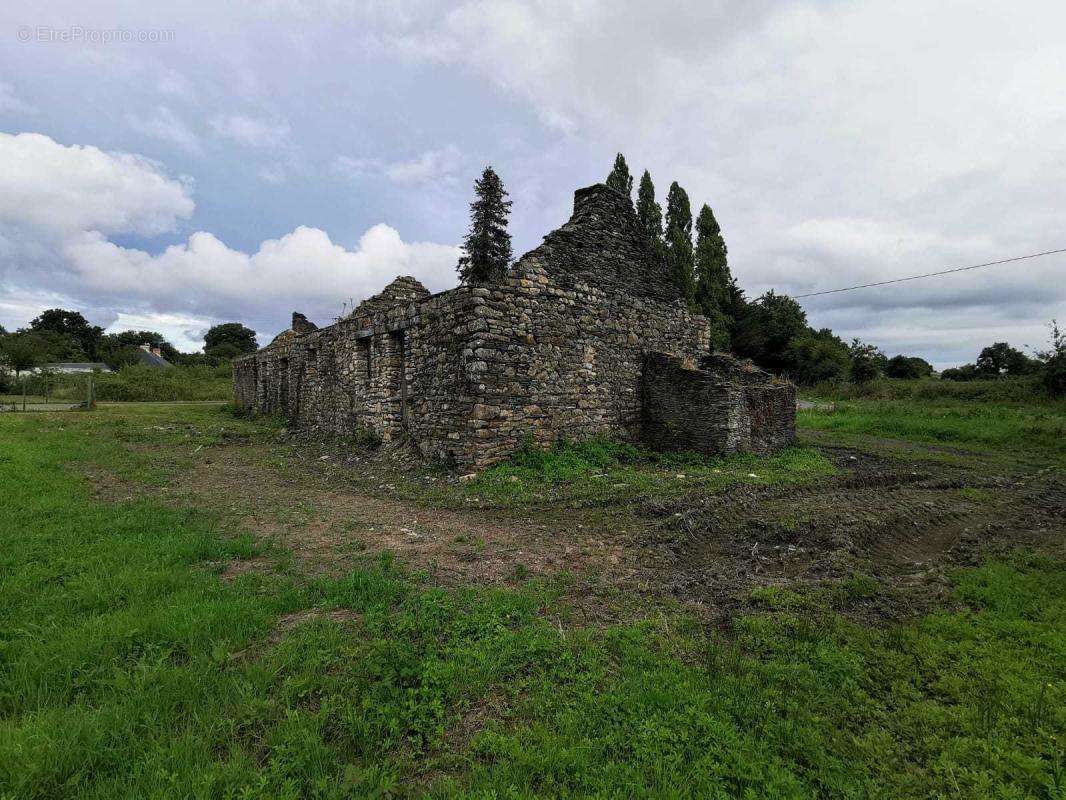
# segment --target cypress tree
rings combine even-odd
[[[625,159],[622,153],[617,153],[613,167],[606,180],[606,185],[625,195],[632,202],[631,197],[633,185],[633,179]]]
[[[692,218],[689,198],[684,189],[676,181],[671,184],[667,197],[666,228],[665,240],[667,260],[672,278],[681,296],[693,306],[695,299],[694,256],[692,244]]]
[[[507,230],[508,218],[512,204],[500,178],[491,166],[486,166],[480,179],[474,180],[475,199],[470,206],[471,227],[464,240],[463,249],[465,253],[459,260],[457,269],[462,284],[486,284],[502,280],[512,259],[511,238]]]
[[[636,212],[639,226],[649,244],[657,244],[661,242],[663,233],[662,228],[662,210],[660,204],[655,201],[655,191],[649,171],[645,169],[639,185]]]
[[[696,276],[696,302],[699,309],[712,322],[712,340],[716,347],[725,347],[728,342],[728,332],[732,326],[732,313],[734,302],[732,293],[733,281],[727,262],[727,249],[718,224],[710,207],[704,203],[696,220],[695,272]]]

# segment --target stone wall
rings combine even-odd
[[[628,199],[601,184],[576,192],[573,218],[516,263],[502,282],[488,287],[462,287],[432,296],[413,278],[401,277],[333,325],[318,329],[296,314],[293,326],[262,351],[235,362],[235,394],[240,405],[257,412],[282,413],[296,426],[346,435],[368,428],[386,441],[408,436],[425,456],[464,468],[481,468],[509,456],[528,439],[538,443],[603,435],[636,441],[642,434],[642,379],[646,354],[661,351],[692,365],[708,354],[709,328],[705,318],[690,313],[677,295],[664,265],[648,256]],[[775,428],[778,408],[759,399],[748,416],[770,420],[759,429]]]
[[[238,404],[260,413],[281,413],[296,427],[352,436],[369,430],[387,442],[408,435],[428,457],[456,461],[449,455],[471,413],[473,402],[467,390],[461,354],[472,307],[469,288],[462,288],[432,297],[412,277],[399,278],[379,295],[361,304],[349,317],[301,336],[289,330],[261,351],[235,362],[235,393]]]
[[[678,297],[664,266],[648,259],[630,203],[623,196],[601,185],[576,192],[573,218],[517,263],[503,285],[473,290],[477,309],[467,372],[479,395],[471,425],[477,461],[490,463],[509,454],[527,438],[539,444],[602,435],[635,441],[640,436],[642,364],[646,351],[659,350],[694,359],[708,352],[709,327],[705,317],[691,314]]]
[[[642,438],[653,448],[668,451],[693,450],[709,454],[725,454],[737,452],[768,453],[790,444],[795,439],[795,389],[793,385],[728,355],[716,353],[692,364],[665,353],[651,353],[646,357],[643,375],[643,415]]]

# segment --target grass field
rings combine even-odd
[[[966,514],[994,508],[1001,476],[1034,484],[1035,510],[1061,494],[1063,414],[1052,408],[937,410],[880,401],[848,401],[833,412],[804,412],[804,444],[773,458],[666,459],[604,442],[521,457],[472,481],[457,482],[431,470],[413,474],[339,465],[329,449],[300,458],[271,423],[239,420],[210,405],[126,405],[80,414],[4,415],[0,425],[0,798],[230,797],[239,798],[443,797],[1066,798],[1066,569],[1061,528],[1047,536],[1047,515],[1027,525],[1045,537],[1002,542],[942,571],[939,601],[905,614],[868,618],[898,591],[890,571],[837,575],[818,581],[751,583],[728,619],[704,616],[700,606],[654,586],[610,583],[616,562],[585,571],[576,556],[553,567],[526,567],[535,544],[514,544],[505,580],[489,580],[476,558],[449,580],[413,556],[432,533],[466,553],[468,531],[544,529],[550,548],[581,539],[594,551],[624,527],[635,532],[631,559],[644,561],[660,519],[688,521],[723,491],[779,499],[792,510],[821,484],[847,487],[849,460],[867,461],[861,437],[899,440],[903,455],[930,441],[964,448],[965,463],[942,488]],[[382,519],[394,516],[397,547],[380,547]],[[329,550],[301,553],[302,541],[329,534]],[[1004,484],[1005,504],[1021,491]]]
[[[1016,455],[1061,462],[1066,456],[1066,403],[1046,404],[999,403],[995,404],[961,400],[912,401],[910,400],[838,400],[831,411],[805,410],[799,412],[800,425],[805,429],[857,436],[879,436],[933,444],[943,444],[995,454]]]

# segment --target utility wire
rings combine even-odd
[[[1041,257],[1054,254],[1066,253],[1066,248],[1052,250],[995,261],[943,270],[930,273],[836,289],[814,292],[798,295],[793,295],[793,299],[797,299],[843,292],[916,280],[936,276],[993,266]]]

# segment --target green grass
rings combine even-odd
[[[1066,794],[1066,563],[1023,553],[955,575],[956,605],[903,625],[874,630],[846,621],[839,610],[882,589],[863,576],[807,594],[763,591],[732,635],[704,630],[678,610],[650,611],[646,619],[604,627],[584,625],[565,600],[566,575],[506,590],[474,586],[438,589],[385,556],[338,578],[303,578],[286,571],[251,573],[227,583],[217,573],[228,558],[270,557],[237,531],[223,509],[171,507],[151,497],[113,505],[93,500],[79,467],[88,464],[155,482],[182,465],[194,448],[263,432],[255,423],[232,419],[213,407],[117,407],[93,414],[0,417],[0,798],[220,797],[249,798],[438,796],[471,798],[557,796],[840,798],[1063,798]],[[565,468],[551,458],[512,465],[567,482],[588,471],[570,455]],[[587,454],[592,469],[632,469],[626,453]],[[278,619],[302,611],[305,622],[279,630]]]
[[[659,454],[637,446],[604,439],[593,439],[581,442],[564,442],[547,449],[527,446],[510,459],[481,473],[473,480],[457,485],[440,484],[419,490],[416,496],[426,501],[445,506],[515,508],[552,506],[607,506],[647,499],[658,500],[721,490],[737,484],[780,485],[807,483],[834,475],[836,469],[826,457],[811,447],[792,447],[767,458],[746,454],[712,457],[695,453]]]
[[[936,400],[920,402],[903,400],[849,400],[835,403],[833,410],[801,410],[797,416],[798,427],[806,429],[849,435],[885,437],[990,452],[1062,462],[1066,455],[1066,404],[1018,404]]]

